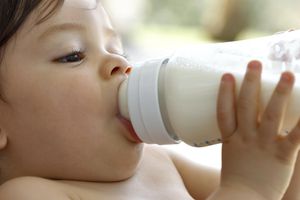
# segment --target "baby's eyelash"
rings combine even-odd
[[[61,63],[72,63],[81,62],[86,56],[83,51],[79,50],[75,50],[70,53],[66,55],[56,59],[54,59],[54,62]],[[127,61],[128,59],[128,55],[126,53],[122,53],[120,54],[116,54],[126,59]]]
[[[75,50],[70,53],[66,55],[54,60],[55,62],[64,63],[71,63],[78,62],[82,61],[85,57],[85,56],[84,52],[83,52],[79,50]]]

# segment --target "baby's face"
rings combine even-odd
[[[134,142],[127,129],[123,126],[118,117],[117,92],[121,82],[127,77],[126,73],[127,61],[122,56],[122,47],[101,4],[96,5],[95,0],[67,0],[59,11],[44,22],[38,25],[34,25],[39,9],[34,12],[7,47],[4,61],[1,67],[2,73],[1,81],[5,98],[9,104],[0,103],[1,120],[1,129],[7,133],[8,143],[6,148],[8,163],[14,166],[19,175],[34,175],[52,178],[103,181],[121,180],[132,175],[140,159],[142,151],[142,145]]]

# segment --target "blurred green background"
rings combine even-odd
[[[207,42],[215,42],[230,41],[263,36],[290,29],[297,29],[300,25],[300,16],[299,12],[300,4],[300,0],[280,0],[278,1],[270,0],[188,0],[184,1],[180,0],[104,0],[103,4],[108,11],[112,19],[114,25],[122,36],[123,41],[125,48],[131,59],[136,60],[144,59],[148,57],[161,56],[170,52],[175,49],[185,45]]]

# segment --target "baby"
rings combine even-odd
[[[296,190],[300,185],[300,164],[297,160],[300,141],[300,122],[288,135],[280,136],[280,123],[284,114],[285,106],[294,82],[294,76],[289,72],[284,72],[264,113],[258,111],[259,86],[262,67],[258,61],[250,62],[239,95],[234,93],[235,82],[232,74],[226,74],[222,77],[217,105],[219,126],[224,141],[222,149],[222,168],[221,172],[197,164],[177,154],[159,146],[143,144],[133,137],[129,130],[123,123],[118,111],[117,100],[118,87],[127,77],[130,71],[127,60],[123,56],[122,46],[101,3],[93,0],[0,0],[1,99],[0,104],[0,200],[97,200],[101,199],[110,200],[130,199],[173,200],[204,199],[238,200],[243,199],[255,200],[300,199],[300,192]]]

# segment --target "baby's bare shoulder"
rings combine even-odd
[[[35,177],[20,177],[8,181],[1,185],[0,188],[0,199],[11,200],[41,200],[39,199],[47,200],[49,199],[54,200],[52,199],[61,200],[73,200],[72,196],[69,195],[65,193],[61,187],[53,181],[41,178]]]

